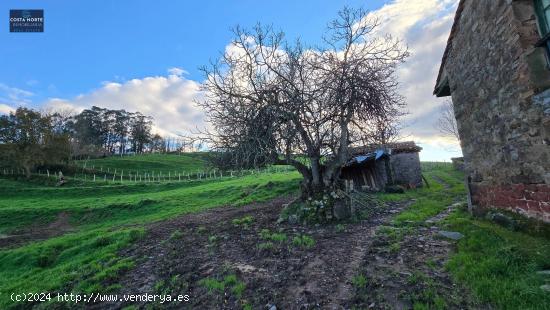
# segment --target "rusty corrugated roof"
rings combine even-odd
[[[368,154],[373,153],[381,149],[391,149],[393,153],[414,153],[419,152],[423,149],[421,147],[416,145],[414,141],[408,141],[406,142],[398,142],[385,144],[381,145],[377,144],[370,145],[351,148],[350,153],[353,157],[360,154]]]

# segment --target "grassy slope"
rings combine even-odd
[[[299,178],[296,172],[274,174],[264,174],[231,179],[164,184],[143,184],[77,188],[79,187],[57,188],[34,186],[30,189],[21,188],[21,184],[15,181],[2,180],[0,184],[0,195],[6,198],[0,200],[0,230],[5,232],[16,228],[15,223],[28,225],[36,221],[48,222],[54,219],[59,212],[68,212],[76,232],[13,249],[0,251],[0,308],[4,308],[10,303],[6,298],[13,292],[71,291],[86,292],[108,291],[104,284],[114,283],[118,273],[132,266],[133,262],[117,258],[117,251],[139,238],[144,232],[141,224],[222,205],[241,205],[256,201],[265,201],[278,196],[296,191]]]
[[[470,217],[465,210],[460,209],[453,212],[441,225],[447,230],[459,231],[466,236],[458,242],[458,251],[451,258],[447,267],[457,281],[470,288],[480,303],[489,303],[499,309],[550,309],[550,295],[539,288],[545,281],[550,281],[550,277],[544,278],[535,273],[539,270],[550,269],[550,240],[546,238],[530,236],[524,233],[511,231],[487,221]],[[430,167],[423,172],[430,182],[431,187],[410,191],[403,195],[393,194],[380,194],[380,199],[388,201],[405,199],[416,199],[411,207],[394,218],[394,225],[407,229],[423,225],[425,220],[439,213],[455,201],[464,199],[465,191],[463,184],[463,174],[454,170],[449,166]],[[420,305],[416,305],[420,309],[433,307],[433,305]],[[444,186],[436,181],[444,181],[448,186]]]
[[[550,276],[537,275],[537,271],[550,269],[550,239],[532,236],[519,232],[514,232],[492,223],[482,220],[471,218],[463,209],[451,215],[446,222],[447,228],[464,233],[466,237],[458,243],[458,253],[452,257],[448,265],[449,269],[458,281],[465,283],[472,289],[481,302],[486,302],[494,305],[499,309],[550,309],[550,294],[538,288],[546,282],[550,280]]]
[[[118,273],[132,266],[134,262],[117,258],[117,251],[143,236],[143,223],[169,218],[179,214],[198,211],[221,205],[239,205],[254,201],[262,201],[296,190],[299,177],[295,172],[249,176],[244,178],[184,183],[107,185],[85,183],[83,187],[54,188],[41,186],[37,183],[29,186],[17,181],[0,179],[0,232],[5,232],[22,225],[53,220],[59,212],[68,211],[77,232],[10,250],[0,251],[0,308],[4,308],[9,304],[6,293],[28,291],[68,291],[86,292],[109,291],[105,285],[114,284]],[[539,289],[545,280],[534,271],[550,268],[550,240],[510,231],[485,221],[470,218],[463,210],[457,210],[442,224],[449,229],[460,231],[466,236],[458,244],[458,253],[451,258],[448,268],[458,281],[471,288],[478,299],[504,309],[550,309],[550,296]],[[379,198],[387,201],[409,199],[416,200],[410,208],[395,217],[394,225],[408,230],[424,224],[425,220],[442,211],[450,204],[464,198],[463,175],[447,166],[423,167],[432,187],[409,191],[405,194],[379,194]],[[448,186],[438,183],[435,179],[444,181]]]
[[[414,199],[415,201],[406,211],[399,214],[394,220],[395,224],[402,226],[413,226],[422,225],[423,221],[439,213],[452,203],[463,200],[465,195],[465,189],[463,183],[463,174],[457,171],[453,170],[451,165],[427,169],[424,165],[423,172],[429,183],[430,187],[424,187],[419,189],[407,191],[405,194],[382,194],[378,196],[385,201],[407,200]],[[445,184],[440,183],[445,181]]]
[[[175,172],[188,172],[192,173],[198,170],[204,170],[205,166],[204,153],[187,153],[189,154],[177,155],[149,154],[121,157],[115,156],[104,158],[77,161],[79,167],[85,166],[90,169],[94,166],[94,169],[99,171],[101,167],[106,172],[108,167],[111,172],[115,169],[120,172],[122,170],[128,172],[133,171],[162,173]]]

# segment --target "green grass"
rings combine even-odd
[[[550,241],[547,237],[530,235],[520,232],[512,231],[485,220],[470,217],[464,209],[457,209],[442,224],[444,229],[461,232],[465,237],[458,242],[457,252],[452,254],[447,267],[457,282],[471,290],[477,302],[491,305],[499,309],[550,309],[550,295],[539,288],[543,284],[550,283],[550,278],[537,275],[537,271],[550,269]],[[416,227],[427,225],[424,221],[438,214],[455,201],[464,201],[466,192],[463,183],[463,174],[452,169],[451,164],[435,163],[423,164],[423,171],[430,184],[430,188],[424,188],[408,191],[404,194],[377,194],[382,201],[415,200],[410,207],[396,216],[392,223],[394,227],[382,227],[378,232],[391,237],[393,250],[397,250],[403,233],[411,234]],[[445,302],[428,288],[421,296],[411,296],[415,309],[445,309]],[[419,281],[418,277],[412,277],[409,281]]]
[[[61,212],[69,214],[73,231],[62,236],[9,249],[0,250],[0,309],[21,306],[8,301],[9,294],[27,292],[108,292],[117,288],[117,280],[120,274],[134,266],[134,262],[118,256],[119,251],[146,235],[145,224],[219,206],[239,206],[258,201],[264,201],[297,191],[300,178],[296,172],[258,174],[237,178],[168,183],[106,184],[83,181],[63,187],[54,187],[38,178],[30,182],[13,179],[0,178],[0,234],[8,234],[31,225],[41,226],[54,221]],[[550,309],[550,295],[538,288],[548,280],[535,273],[539,270],[550,269],[550,240],[511,231],[483,220],[470,218],[464,211],[458,210],[444,222],[445,229],[459,231],[466,236],[458,242],[458,252],[453,254],[447,267],[458,282],[470,288],[479,301],[504,309]],[[408,191],[404,194],[376,194],[381,201],[414,200],[410,207],[395,217],[391,226],[381,228],[379,232],[388,236],[397,251],[404,234],[412,233],[428,219],[442,211],[451,204],[466,199],[462,174],[452,169],[450,164],[430,164],[423,167],[431,186]],[[203,286],[218,292],[221,282],[225,291],[238,297],[244,293],[244,283],[231,278],[205,280]],[[98,159],[93,162],[126,162],[128,169],[153,170],[154,164],[136,157]],[[262,230],[261,235],[265,242],[258,245],[259,249],[271,249],[288,240],[285,234]],[[417,296],[413,299],[418,310],[424,307],[440,308],[440,298],[427,291],[425,296]],[[305,249],[315,246],[315,240],[306,235],[300,235],[287,242]],[[168,172],[177,165],[180,170],[184,167],[183,161],[202,160],[198,158],[177,159],[177,155],[145,155],[152,156],[174,156],[173,162],[166,164]],[[236,220],[233,224],[243,227],[251,225],[254,219],[245,217]],[[185,284],[176,282],[159,284],[159,288]],[[212,246],[217,244],[218,238],[214,235],[208,237]],[[195,172],[200,163],[190,163],[188,168]],[[181,238],[181,232],[177,231],[170,238]],[[163,167],[155,166],[157,171]],[[199,227],[198,232],[206,230]]]
[[[315,245],[315,241],[312,237],[305,235],[297,235],[299,236],[295,236],[292,241],[292,245],[297,246],[295,247],[309,248],[313,247]]]
[[[362,274],[358,274],[360,275],[355,275],[352,279],[352,283],[357,289],[361,289],[365,288],[368,282],[366,277]]]
[[[254,218],[251,216],[243,216],[245,217],[234,219],[232,220],[232,224],[237,227],[241,227],[245,229],[249,229],[247,228],[254,222]]]
[[[466,212],[459,210],[453,214],[446,220],[446,224],[450,229],[458,231],[464,234],[465,238],[458,243],[458,253],[452,257],[447,267],[458,281],[466,284],[480,301],[492,304],[499,309],[550,309],[550,294],[538,288],[546,282],[550,283],[550,277],[545,278],[535,272],[550,269],[550,240],[544,237],[531,236],[521,232],[515,232],[487,221],[471,218]]]
[[[436,169],[431,165],[422,168],[428,171],[423,172],[429,183],[430,187],[425,186],[421,188],[407,191],[403,194],[389,194],[383,193],[376,196],[381,200],[387,202],[405,200],[414,200],[411,206],[394,218],[393,224],[397,226],[416,226],[421,225],[426,220],[436,215],[452,204],[456,202],[465,200],[466,191],[463,182],[463,173],[453,170],[452,165],[448,164],[439,163]]]
[[[204,171],[206,166],[205,153],[186,153],[181,155],[169,154],[147,154],[131,156],[114,156],[103,158],[77,161],[77,165],[81,167],[85,165],[87,169],[93,169],[98,171],[102,168],[105,173],[108,168],[111,173],[116,169],[119,173],[121,170],[129,172],[132,171],[149,172],[154,171],[155,173],[162,172],[166,174],[169,172],[186,172],[195,173],[199,170]]]
[[[276,242],[281,243],[285,242],[287,239],[287,235],[283,233],[272,233],[267,229],[262,229],[260,233],[260,237],[265,240],[268,240]]]
[[[246,287],[245,283],[239,280],[235,274],[231,274],[226,276],[222,278],[224,279],[219,280],[215,278],[206,278],[199,281],[199,284],[207,289],[211,293],[224,293],[224,291],[229,290],[235,297],[240,299]]]
[[[0,250],[0,309],[16,306],[7,299],[12,292],[104,292],[116,287],[117,277],[125,270],[132,268],[134,262],[118,257],[119,250],[128,246],[144,234],[144,224],[192,212],[196,212],[219,206],[236,207],[258,201],[263,201],[296,192],[298,188],[299,176],[295,171],[286,173],[259,174],[238,178],[162,184],[134,184],[103,186],[65,187],[60,188],[38,185],[27,186],[21,181],[0,179],[0,233],[9,234],[13,231],[34,225],[45,224],[54,220],[61,211],[69,214],[73,232],[62,236],[21,246],[17,248]],[[179,238],[177,233],[171,237]],[[236,288],[236,295],[241,288]]]

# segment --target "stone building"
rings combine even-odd
[[[355,148],[350,151],[352,155],[346,166],[342,169],[341,178],[345,180],[353,180],[354,187],[358,189],[364,189],[376,191],[381,190],[390,182],[408,187],[422,187],[422,178],[419,153],[422,149],[413,142],[400,142],[381,145],[374,145]]]
[[[439,97],[452,96],[465,163],[465,169],[469,183],[470,197],[475,211],[482,211],[491,208],[505,209],[550,223],[550,68],[549,64],[550,10],[550,0],[460,0],[455,19],[442,61],[434,92]]]

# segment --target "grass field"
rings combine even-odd
[[[297,191],[299,177],[295,171],[275,174],[265,174],[218,180],[208,180],[176,183],[107,185],[83,183],[78,186],[57,188],[50,186],[43,186],[37,181],[29,186],[26,182],[9,179],[0,179],[0,233],[6,235],[17,234],[26,228],[44,226],[56,220],[60,214],[68,214],[69,231],[64,235],[0,251],[0,309],[12,305],[7,298],[11,292],[67,292],[76,291],[81,292],[108,291],[112,289],[118,273],[132,267],[133,262],[118,257],[116,252],[144,235],[144,224],[188,213],[224,205],[235,207],[257,201],[264,201]],[[153,167],[148,164],[139,167]],[[172,166],[175,161],[170,158]]]
[[[109,170],[111,172],[115,170],[119,171],[136,172],[153,172],[160,173],[177,172],[194,173],[198,171],[202,171],[206,169],[206,163],[205,159],[206,153],[187,153],[179,155],[152,154],[136,155],[137,156],[127,155],[122,157],[118,156],[114,156],[103,158],[84,160],[80,160],[76,162],[78,166],[98,171],[100,170],[105,171]]]
[[[24,234],[29,227],[39,230],[58,221],[62,214],[66,216],[63,234],[48,239],[14,246],[0,251],[0,309],[18,306],[9,301],[9,294],[27,292],[107,292],[119,289],[117,278],[124,271],[132,268],[135,262],[120,257],[118,252],[146,235],[145,224],[219,206],[236,207],[253,202],[266,201],[279,196],[297,193],[300,176],[295,172],[286,172],[257,174],[236,178],[198,180],[187,182],[142,183],[95,183],[81,180],[65,187],[55,187],[38,176],[30,182],[11,178],[0,178],[0,236]],[[451,256],[448,268],[458,282],[469,287],[479,300],[504,309],[550,309],[550,296],[539,289],[545,280],[536,271],[550,268],[550,241],[542,237],[529,236],[519,232],[513,232],[486,221],[472,218],[464,210],[456,210],[444,223],[446,228],[462,232],[466,237],[458,242],[458,252]],[[408,191],[404,194],[377,194],[381,201],[416,200],[409,208],[394,217],[393,224],[404,229],[422,226],[425,220],[446,209],[448,205],[464,199],[463,175],[447,165],[434,165],[426,164],[422,167],[431,187]],[[194,170],[204,168],[204,161],[198,156],[149,155],[132,157],[99,159],[87,162],[97,166],[136,170],[185,169]]]

